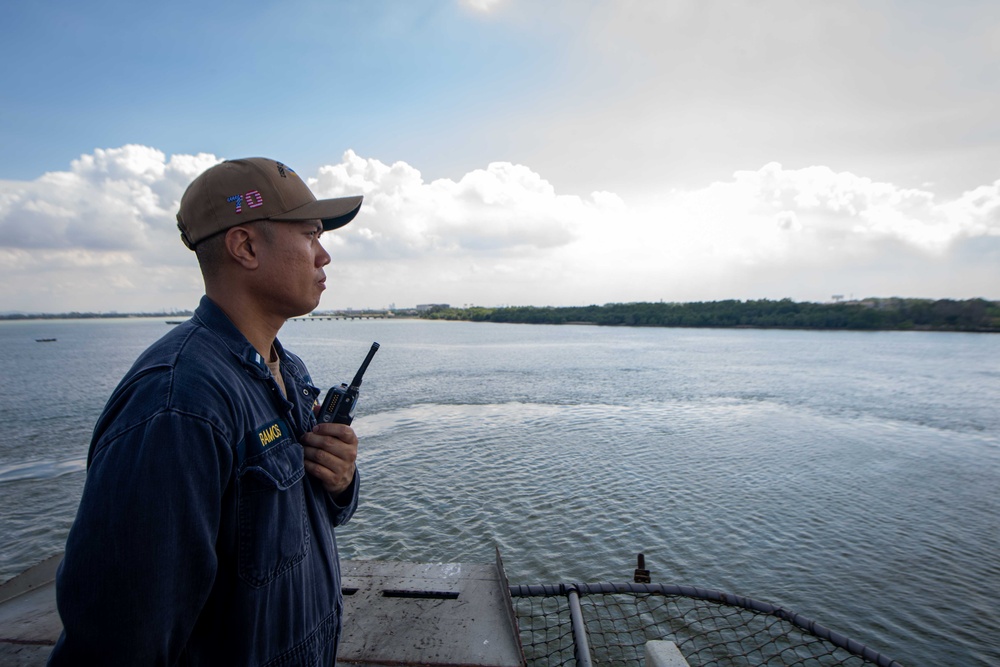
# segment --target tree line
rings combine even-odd
[[[661,302],[613,303],[576,307],[541,307],[525,306],[489,308],[475,306],[463,308],[437,306],[421,314],[423,318],[434,319],[541,324],[587,324],[611,326],[791,328],[861,330],[926,330],[1000,332],[1000,303],[979,298],[966,300],[931,299],[873,298],[859,301],[833,303],[795,302],[790,299],[774,300],[731,300],[704,302],[670,303]]]

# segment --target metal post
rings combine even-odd
[[[568,598],[570,609],[575,648],[575,655],[578,667],[592,667],[592,664],[587,634],[577,589],[575,586],[568,588]]]

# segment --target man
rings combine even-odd
[[[301,360],[283,348],[275,337],[287,318],[311,312],[320,301],[330,256],[320,242],[321,233],[347,224],[361,208],[361,196],[318,201],[289,167],[272,160],[253,158],[219,163],[195,179],[184,193],[177,218],[182,239],[197,255],[207,291],[192,319],[178,326],[142,354],[114,392],[97,423],[89,451],[86,486],[57,579],[57,604],[65,628],[50,658],[50,665],[334,665],[340,630],[342,595],[334,527],[347,521],[356,509],[359,481],[355,468],[357,437],[348,425],[318,424],[312,411],[319,393]]]

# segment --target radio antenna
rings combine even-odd
[[[373,343],[366,357],[352,381],[350,386],[353,388],[359,387],[362,382],[363,375],[375,354],[380,347],[378,342],[373,342]]]

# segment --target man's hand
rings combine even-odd
[[[305,458],[304,465],[306,471],[322,483],[327,492],[335,496],[347,489],[353,480],[358,446],[357,436],[351,427],[344,424],[320,423],[302,437]]]

